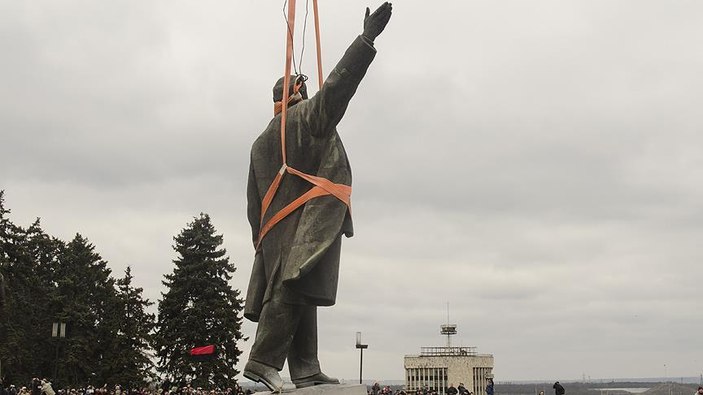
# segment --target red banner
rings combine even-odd
[[[207,345],[209,346],[198,347],[192,348],[190,351],[190,355],[193,356],[210,356],[214,354],[215,352],[215,345]]]

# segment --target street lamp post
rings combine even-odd
[[[362,344],[361,339],[361,332],[356,332],[356,348],[360,350],[360,367],[359,380],[359,384],[362,384],[363,370],[363,350],[369,347],[368,346],[367,344]]]
[[[667,366],[668,365],[664,364],[664,374],[665,382],[669,381],[668,380]]]
[[[55,362],[53,380],[56,384],[57,380],[58,370],[59,346],[59,342],[58,339],[65,338],[66,332],[66,322],[53,322],[52,327],[52,338],[56,339],[55,354]]]

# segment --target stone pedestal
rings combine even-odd
[[[290,395],[367,395],[366,385],[360,384],[340,384],[336,385],[332,384],[327,384],[323,385],[317,385],[289,391],[284,391],[283,394]],[[253,395],[271,395],[272,393],[268,391],[263,392],[258,392]]]

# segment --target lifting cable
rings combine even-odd
[[[291,65],[295,68],[293,49],[293,36],[295,21],[295,8],[296,0],[285,0],[288,4],[288,11],[286,19],[286,54],[284,74],[280,130],[282,165],[265,195],[261,203],[260,231],[256,243],[256,251],[260,249],[263,238],[278,222],[313,198],[330,195],[334,196],[341,201],[351,210],[351,186],[335,183],[325,178],[304,173],[287,165],[286,146],[285,142],[286,138],[285,132],[286,127]],[[289,173],[302,178],[315,186],[276,213],[264,225],[264,217],[273,199],[285,173]],[[313,9],[316,39],[318,75],[318,83],[321,90],[323,84],[318,6],[318,0],[313,0]],[[294,89],[296,93],[303,81],[296,77],[296,85]],[[303,33],[304,37],[308,9],[306,1],[306,16]],[[302,67],[302,58],[303,52],[301,51],[300,67]]]

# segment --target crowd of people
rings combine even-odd
[[[0,380],[0,395],[252,395],[253,391],[249,389],[244,389],[236,383],[233,387],[222,389],[218,388],[212,389],[207,389],[200,387],[194,387],[189,384],[181,387],[163,383],[155,382],[146,387],[137,389],[123,389],[121,385],[96,387],[89,385],[85,387],[54,389],[52,383],[47,379],[34,378],[27,386],[17,386],[13,384],[6,385]],[[368,389],[368,395],[438,395],[438,391],[427,386],[408,392],[403,389],[394,390],[389,386],[381,386],[376,382]],[[475,395],[466,388],[462,382],[456,388],[452,383],[446,389],[446,395]],[[553,386],[556,395],[565,395],[565,388],[557,381]],[[494,385],[493,380],[489,379],[486,388],[486,395],[494,395]],[[693,395],[703,395],[703,387],[699,387]],[[543,390],[538,395],[545,395]]]
[[[381,387],[378,382],[375,382],[368,391],[367,390],[368,395],[406,395],[406,392],[402,390],[398,390],[394,391],[388,386]]]
[[[7,386],[0,380],[0,395],[56,395],[51,382],[46,379],[33,378],[31,382],[28,386],[17,387],[13,383]]]
[[[0,381],[0,395],[252,395],[252,390],[245,390],[236,383],[233,387],[225,388],[206,389],[201,387],[194,387],[189,384],[182,387],[167,385],[162,385],[155,382],[146,387],[126,389],[119,385],[111,386],[105,385],[101,387],[97,387],[90,385],[83,387],[54,389],[52,383],[47,379],[41,379],[35,378],[26,386],[17,386],[13,384],[6,385]]]
[[[425,386],[409,392],[404,389],[396,389],[395,391],[389,386],[381,387],[378,383],[374,383],[367,392],[370,395],[438,395],[439,393],[436,389]],[[445,395],[473,395],[473,392],[468,390],[463,383],[459,383],[459,387],[454,387],[453,382],[446,388]],[[487,387],[487,395],[493,395],[492,388],[492,380],[490,380],[489,387]]]

